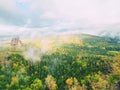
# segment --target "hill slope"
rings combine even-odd
[[[120,89],[119,85],[120,79],[120,66],[119,68],[120,60],[120,45],[117,43],[113,42],[112,43],[110,38],[100,37],[91,35],[83,34],[65,34],[61,35],[50,35],[43,37],[30,40],[28,44],[27,41],[24,46],[18,47],[14,47],[13,53],[12,51],[11,53],[8,45],[7,49],[4,46],[0,47],[5,48],[5,49],[4,49],[0,51],[1,53],[10,52],[7,56],[3,55],[7,63],[1,63],[0,66],[0,89],[2,90],[6,89],[11,90],[15,89],[34,90],[74,90],[118,90]]]

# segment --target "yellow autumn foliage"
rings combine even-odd
[[[18,78],[16,77],[12,77],[11,80],[10,86],[12,86],[19,83]]]
[[[50,89],[48,90],[57,90],[57,85],[55,80],[53,76],[52,75],[48,75],[45,79],[46,86]]]

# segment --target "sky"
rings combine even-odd
[[[43,31],[47,33],[50,32],[56,32],[56,31],[60,32],[66,30],[68,30],[72,32],[77,31],[82,31],[80,32],[95,34],[103,30],[115,30],[119,31],[120,27],[120,0],[8,0],[0,0],[0,35],[8,34],[21,33],[21,34],[27,31],[32,33],[38,31],[43,32]]]

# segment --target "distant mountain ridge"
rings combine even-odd
[[[110,31],[106,30],[101,32],[100,31],[99,36],[104,37],[106,37],[110,38],[113,42],[120,43],[120,31],[114,31],[116,30]]]

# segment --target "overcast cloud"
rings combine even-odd
[[[94,30],[102,31],[102,30],[110,28],[108,29],[111,29],[116,28],[115,26],[117,25],[117,31],[118,30],[119,30],[118,26],[120,25],[120,0],[8,0],[0,0],[0,34],[11,32],[15,31],[19,33],[20,32],[22,28],[25,32],[26,29],[35,30],[40,30],[43,28],[47,28],[47,30],[51,31],[57,29],[55,30],[66,29],[76,29],[76,28],[82,31],[89,32],[94,33]]]

